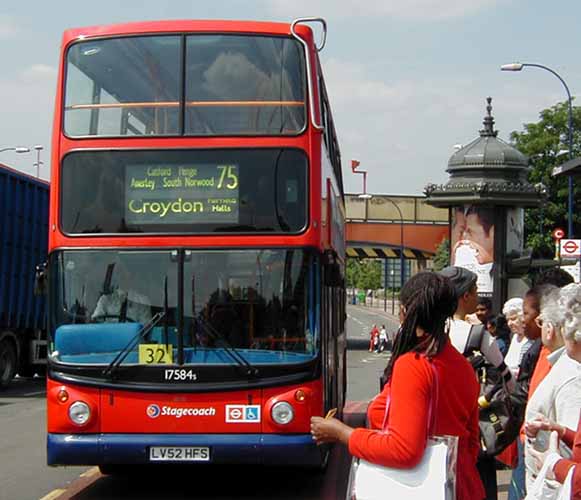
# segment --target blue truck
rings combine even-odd
[[[7,386],[16,374],[26,377],[44,373],[46,366],[46,333],[45,296],[34,294],[35,286],[35,272],[37,265],[44,263],[47,257],[48,235],[49,184],[41,180],[0,164],[0,388]]]

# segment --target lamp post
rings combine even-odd
[[[32,165],[36,167],[36,174],[37,178],[39,178],[40,166],[44,164],[40,159],[40,154],[43,149],[44,149],[42,145],[37,145],[33,147],[37,152],[37,161]]]
[[[392,199],[388,198],[383,198],[383,200],[391,203],[396,209],[399,215],[400,219],[400,243],[399,247],[400,259],[400,294],[405,280],[404,254],[404,222],[403,215],[400,208]]]
[[[568,137],[569,159],[573,159],[573,122],[572,101],[570,92],[568,86],[560,75],[549,67],[540,64],[532,63],[517,63],[505,64],[501,66],[501,71],[521,71],[525,67],[534,67],[546,70],[558,78],[563,85],[566,91],[568,100]],[[568,182],[568,237],[573,239],[573,214],[574,194],[573,177],[569,175]]]
[[[30,149],[25,147],[6,147],[1,149],[0,148],[0,153],[8,151],[13,151],[17,153],[18,154],[26,153],[30,152]]]

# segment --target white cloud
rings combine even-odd
[[[30,66],[22,71],[20,77],[23,81],[32,83],[37,82],[40,80],[49,80],[53,81],[56,80],[57,70],[53,67],[48,65],[42,64],[35,64]]]
[[[437,20],[461,17],[473,14],[483,9],[490,9],[501,3],[505,3],[510,0],[367,0],[363,1],[343,0],[296,0],[292,2],[285,0],[264,0],[265,7],[273,14],[287,17],[292,16],[302,16],[306,13],[317,13],[323,15],[334,16],[346,18],[356,17],[381,16],[397,18],[423,20]]]
[[[323,63],[330,101],[337,128],[343,160],[346,191],[357,192],[361,190],[361,177],[352,175],[349,167],[351,158],[360,159],[362,168],[369,172],[368,180],[369,192],[376,193],[420,194],[427,183],[439,183],[447,181],[446,166],[453,151],[453,145],[459,143],[466,144],[478,137],[486,111],[486,98],[490,89],[494,89],[493,112],[502,139],[507,140],[511,130],[521,130],[523,121],[536,121],[536,111],[552,104],[549,98],[533,87],[528,90],[513,82],[503,86],[503,75],[499,72],[488,79],[479,74],[460,76],[428,76],[420,80],[405,79],[385,81],[369,76],[375,74],[372,65],[330,59]]]
[[[0,15],[0,39],[7,39],[12,38],[18,34],[20,30],[19,26],[18,26],[14,20],[9,17]]]

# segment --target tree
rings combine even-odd
[[[346,265],[346,287],[351,288],[358,287],[357,284],[359,278],[360,272],[360,260],[353,258],[348,258]]]
[[[448,266],[450,262],[450,242],[448,238],[444,238],[441,242],[436,251],[433,261],[434,270],[439,271],[444,268]]]
[[[375,259],[363,259],[362,264],[362,272],[359,283],[359,288],[367,289],[371,289],[375,290],[381,287],[381,260]]]
[[[381,285],[381,261],[376,259],[348,259],[346,272],[347,278],[347,287],[354,287],[364,289],[378,289]]]
[[[530,248],[538,255],[550,257],[554,254],[551,233],[556,227],[567,228],[568,180],[563,176],[554,178],[551,174],[554,167],[563,163],[569,159],[568,151],[563,154],[568,148],[568,102],[563,102],[540,112],[540,122],[524,124],[524,132],[513,131],[510,136],[512,144],[525,155],[529,156],[531,165],[529,180],[532,184],[543,183],[547,189],[548,199],[541,207],[525,210],[525,230],[526,246]],[[573,158],[581,151],[581,109],[573,107]],[[573,220],[574,234],[579,234],[580,219],[577,214],[580,201],[579,190],[575,188],[574,201],[575,208]]]

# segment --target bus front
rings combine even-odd
[[[173,22],[104,27],[65,32],[54,130],[49,257],[48,464],[53,465],[89,464],[110,473],[123,464],[171,462],[249,463],[321,465],[326,457],[313,443],[309,433],[310,419],[337,403],[328,397],[329,369],[321,329],[325,307],[321,302],[326,262],[318,223],[321,193],[321,135],[308,121],[307,60],[312,33],[306,28],[298,29],[306,45],[290,34],[288,24]]]

